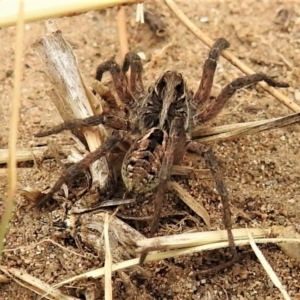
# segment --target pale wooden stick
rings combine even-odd
[[[63,0],[65,1],[58,0],[46,1],[26,0],[26,4],[24,10],[25,18],[25,22],[30,22],[57,17],[72,16],[93,10],[100,10],[119,5],[126,4],[132,4],[136,3],[143,2],[143,0],[87,0],[84,1],[80,0]],[[18,13],[18,0],[0,0],[0,27],[5,27],[15,25],[17,21]]]
[[[64,39],[61,33],[57,28],[53,20],[45,21],[47,34],[36,41],[33,46],[37,52],[54,88],[49,95],[52,96],[52,99],[64,121],[71,119],[82,119],[93,115],[95,113],[102,114],[101,104],[96,105],[97,101],[94,95],[88,91],[83,77],[78,69],[76,58],[71,47]],[[99,187],[101,190],[105,190],[109,185],[110,175],[109,168],[105,157],[103,157],[90,166],[91,173],[93,181],[93,186]],[[93,151],[100,147],[107,135],[105,128],[101,125],[97,127],[83,128],[82,132],[87,142],[90,151]]]
[[[211,48],[215,42],[211,39],[203,32],[196,26],[194,24],[179,8],[174,2],[173,0],[165,0],[166,3],[173,12],[184,25],[196,36],[206,45]],[[287,97],[274,88],[270,86],[264,82],[257,83],[265,90],[272,95],[279,101],[290,109],[295,112],[300,112],[300,108],[297,104]],[[239,69],[244,73],[248,75],[256,73],[252,69],[247,66],[231,53],[227,50],[223,50],[221,54],[226,59],[233,65]]]

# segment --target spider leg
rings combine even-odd
[[[124,74],[128,71],[130,66],[130,77],[129,79],[130,89],[136,100],[141,94],[145,93],[144,92],[144,88],[142,80],[142,75],[143,67],[139,55],[134,52],[128,52],[125,57],[122,69],[122,71]]]
[[[113,129],[127,131],[130,127],[130,123],[124,119],[117,116],[111,115],[107,115],[103,114],[101,115],[96,115],[92,116],[82,119],[78,119],[68,120],[58,125],[46,130],[38,132],[34,137],[44,137],[52,134],[56,134],[61,132],[65,130],[72,130],[80,128],[85,127],[95,126],[101,124],[105,125]]]
[[[163,198],[167,189],[167,184],[170,177],[171,172],[170,171],[173,165],[174,159],[174,154],[177,146],[178,138],[184,134],[184,130],[183,119],[176,117],[172,122],[166,148],[159,175],[160,178],[160,182],[157,188],[155,199],[155,210],[153,218],[150,227],[150,237],[152,237],[157,229],[159,224],[159,220],[163,204]],[[140,264],[144,264],[143,263],[148,253],[147,251],[141,253]]]
[[[225,228],[227,231],[229,243],[233,256],[237,255],[237,253],[232,231],[231,213],[230,208],[228,196],[228,191],[225,183],[223,174],[219,165],[216,157],[211,149],[202,145],[200,145],[194,142],[192,142],[187,145],[189,150],[196,153],[201,156],[204,157],[205,161],[211,172],[215,182],[217,191],[221,197],[223,213],[223,220]]]
[[[222,51],[230,46],[229,42],[223,38],[219,38],[214,44],[209,53],[209,57],[205,62],[203,68],[202,77],[197,91],[191,101],[191,103],[195,108],[202,107],[207,101],[210,95],[211,90],[213,83],[214,76],[217,64],[217,60],[218,60]]]
[[[224,88],[222,90],[218,97],[214,98],[210,102],[206,102],[205,105],[201,105],[197,108],[197,112],[194,118],[195,123],[197,124],[201,122],[204,122],[216,116],[222,109],[226,103],[233,95],[236,91],[244,87],[254,84],[258,83],[260,81],[265,81],[269,85],[273,87],[289,87],[288,83],[282,82],[278,82],[274,80],[270,77],[263,73],[256,73],[253,74],[237,78],[229,84]]]
[[[63,172],[63,173],[48,193],[42,198],[37,201],[36,206],[40,209],[48,202],[52,199],[54,193],[58,192],[61,187],[65,182],[70,181],[74,179],[83,171],[89,167],[89,165],[108,153],[118,145],[123,139],[120,135],[118,131],[114,131],[111,137],[106,140],[103,145],[94,151],[90,153],[77,163],[73,165]]]
[[[130,91],[128,87],[126,78],[120,67],[113,58],[109,60],[105,62],[104,62],[97,67],[95,79],[101,82],[102,78],[102,77],[105,72],[109,71],[113,80],[116,91],[118,95],[121,100],[126,106],[126,107],[130,108],[134,107],[135,101],[135,99],[133,95]]]
[[[164,196],[167,189],[167,183],[170,177],[171,173],[171,169],[174,163],[174,159],[178,159],[178,151],[183,155],[185,151],[181,151],[177,149],[184,147],[185,150],[186,143],[182,144],[182,140],[186,141],[186,134],[184,128],[184,120],[179,117],[175,117],[171,124],[169,135],[167,143],[164,157],[162,162],[161,169],[159,175],[160,180],[160,184],[158,185],[155,202],[155,213],[151,225],[151,237],[157,229]]]

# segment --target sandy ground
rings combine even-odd
[[[273,225],[289,225],[300,226],[299,161],[299,125],[289,127],[229,141],[214,143],[213,148],[224,168],[230,196],[234,227],[269,227]],[[224,37],[231,43],[230,50],[254,70],[263,72],[289,83],[291,87],[280,91],[299,104],[300,16],[300,5],[293,1],[229,1],[176,1],[191,20],[213,39]],[[30,274],[51,284],[103,265],[103,257],[96,257],[88,247],[83,248],[84,258],[68,251],[66,249],[82,254],[72,238],[56,239],[65,248],[61,248],[50,242],[38,243],[46,238],[54,238],[54,230],[50,212],[38,212],[18,194],[26,185],[43,190],[53,185],[62,170],[56,160],[46,159],[35,164],[30,162],[20,164],[18,171],[18,191],[15,208],[6,241],[3,265],[25,270]],[[228,250],[220,250],[202,254],[198,254],[145,264],[145,268],[152,275],[148,278],[136,275],[131,278],[133,285],[140,294],[139,299],[284,299],[272,283],[255,256],[251,254],[232,267],[217,274],[202,276],[197,275],[198,270],[207,269],[226,260]],[[135,22],[135,8],[127,8],[130,51],[145,52],[146,62],[152,62],[144,71],[144,81],[149,85],[163,72],[170,69],[182,72],[190,88],[195,91],[200,79],[202,66],[209,49],[189,32],[162,2],[157,2],[156,9],[168,25],[168,32],[165,38],[156,38],[147,26],[138,26]],[[49,143],[60,145],[73,143],[68,132],[38,140],[32,135],[41,129],[59,123],[61,118],[47,96],[50,85],[43,75],[43,69],[31,45],[44,31],[42,22],[26,25],[24,62],[25,66],[22,90],[18,147],[22,148]],[[74,47],[80,69],[90,84],[98,64],[118,53],[119,48],[116,24],[116,9],[104,12],[93,12],[56,21],[64,36]],[[257,86],[241,90],[232,98],[218,117],[211,121],[212,125],[227,124],[282,116],[292,112]],[[8,148],[8,130],[13,82],[13,66],[15,35],[15,28],[0,29],[1,44],[0,89],[1,93],[0,148]],[[170,196],[162,212],[170,216],[161,220],[159,235],[207,229],[202,221],[176,197]],[[276,245],[259,246],[293,299],[300,299],[300,275],[298,263],[286,255]],[[223,229],[220,200],[214,189],[213,182],[192,176],[180,180],[194,197],[203,203],[211,215],[212,229]],[[87,290],[95,292],[95,299],[103,299],[102,281],[90,281],[76,283],[65,288],[65,292],[88,300]],[[0,284],[0,299],[38,299],[37,295],[12,281],[6,284]],[[214,85],[214,90],[217,94],[224,85],[242,74],[222,58],[219,63]],[[128,294],[121,279],[116,274],[113,279],[114,299],[136,299]],[[0,201],[0,213],[3,209],[2,202],[7,195],[6,170],[4,164],[1,170]],[[204,166],[201,157],[185,157],[184,163],[197,168]],[[146,235],[150,226],[145,222],[130,222],[142,233]],[[149,201],[143,205],[142,213],[152,214],[153,206]],[[171,43],[166,51],[161,53],[162,48]]]

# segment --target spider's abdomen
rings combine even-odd
[[[166,145],[167,135],[164,131],[158,128],[152,128],[145,133],[141,138],[135,141],[125,156],[122,166],[122,175],[123,181],[128,191],[132,191],[136,193],[145,193],[154,189],[160,183],[159,173],[161,169],[163,157],[164,157]]]

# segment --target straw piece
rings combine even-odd
[[[84,0],[86,1],[78,0],[63,0],[65,1],[58,0],[46,1],[26,0],[26,4],[24,10],[24,14],[25,22],[32,22],[40,20],[58,17],[71,16],[77,15],[83,13],[93,10],[100,10],[119,5],[128,4],[132,4],[142,2],[142,0]],[[18,19],[18,0],[0,0],[0,28],[15,25]]]
[[[227,234],[226,230],[219,231],[199,232],[197,239],[200,241],[205,238],[207,243],[189,247],[187,246],[193,244],[194,233],[177,235],[166,237],[154,238],[136,242],[137,246],[143,246],[143,250],[146,247],[151,250],[155,248],[157,250],[158,248],[162,249],[167,247],[167,243],[164,241],[164,248],[161,244],[165,238],[169,239],[168,243],[173,243],[176,249],[162,252],[148,254],[146,261],[157,261],[168,258],[191,254],[197,252],[222,248],[229,246]],[[285,228],[281,226],[275,226],[268,229],[259,229],[255,228],[249,229],[254,237],[255,237],[256,243],[296,243],[299,247],[300,239],[281,238],[259,238],[259,236],[269,237],[270,235],[275,236],[281,236]],[[73,277],[63,281],[53,286],[53,288],[58,288],[73,281],[91,278],[98,278],[104,276],[104,268],[100,268]],[[237,246],[241,246],[249,244],[249,238],[245,228],[240,229],[233,229],[232,232]],[[139,258],[135,258],[118,263],[112,265],[112,271],[122,270],[139,264]],[[178,242],[180,242],[182,248],[178,250]],[[185,240],[187,247],[184,246]],[[173,237],[175,241],[171,241]],[[222,239],[223,236],[225,240]]]
[[[203,219],[208,228],[210,227],[210,217],[208,213],[204,207],[197,201],[183,188],[176,182],[172,181],[167,182],[168,189],[172,189],[177,193],[184,203],[190,207],[195,213]]]
[[[8,164],[8,195],[4,203],[4,212],[2,213],[0,225],[0,263],[2,259],[2,254],[4,238],[7,231],[8,225],[12,214],[14,203],[15,194],[17,189],[17,178],[16,157],[16,153],[18,133],[18,126],[20,117],[19,114],[20,109],[21,87],[21,81],[23,73],[23,64],[22,59],[23,49],[24,27],[24,2],[21,0],[18,3],[18,16],[17,31],[15,47],[15,65],[14,70],[15,70],[13,95],[12,98],[12,109],[10,121],[9,141]]]
[[[124,6],[121,6],[118,11],[117,16],[117,21],[118,35],[119,39],[120,51],[121,59],[123,60],[126,54],[129,50],[127,34],[126,21],[126,11]]]
[[[55,156],[49,150],[49,146],[44,146],[40,147],[33,147],[29,149],[20,149],[16,151],[16,161],[19,162],[31,161],[35,159],[36,160],[41,160],[45,158],[52,158]],[[9,151],[8,149],[0,149],[0,164],[4,164],[7,163],[8,159]],[[72,146],[60,146],[57,151],[61,154],[65,156],[67,156],[70,154]]]
[[[104,225],[104,234],[105,254],[105,300],[111,300],[112,298],[112,255],[110,250],[109,237],[109,230],[108,232],[109,226],[109,214],[107,213],[105,214]]]
[[[228,241],[228,237],[227,230],[220,230],[218,231],[213,231],[188,233],[166,236],[160,237],[156,237],[137,241],[138,251],[139,252],[143,251],[148,248],[152,248],[156,247],[160,249],[165,249],[165,250],[177,248],[176,249],[191,247],[213,243],[218,242]],[[250,228],[250,233],[256,238],[264,238],[269,236],[275,232],[271,229]],[[233,229],[234,240],[240,240],[247,239],[248,237],[246,229],[242,228],[238,229]]]
[[[264,131],[272,129],[279,128],[298,123],[300,122],[300,113],[295,113],[283,117],[267,120],[263,120],[251,122],[237,124],[225,125],[211,128],[205,127],[199,127],[192,132],[192,138],[198,140],[202,142],[209,142],[219,140],[223,140],[231,138],[235,138]],[[235,126],[236,129],[232,130]]]
[[[61,291],[53,289],[50,285],[31,275],[27,273],[23,270],[15,268],[11,268],[0,265],[0,270],[4,273],[10,277],[20,285],[26,288],[47,299],[56,300],[79,300],[79,298],[74,297],[63,294]]]
[[[275,286],[279,289],[285,300],[291,300],[286,290],[282,285],[279,279],[274,271],[270,265],[267,261],[263,254],[257,246],[251,234],[247,228],[246,228],[250,243],[251,246],[257,257],[261,263],[267,273]]]
[[[165,0],[166,3],[173,12],[184,25],[196,36],[206,45],[211,48],[214,42],[214,41],[205,34],[196,26],[194,24],[179,8],[172,0]],[[290,109],[295,112],[300,112],[300,107],[294,102],[274,88],[270,86],[264,82],[257,83],[266,91],[275,97],[279,101]],[[226,59],[233,65],[239,69],[244,73],[248,75],[256,73],[252,69],[247,66],[231,53],[227,50],[223,50],[221,54]]]

